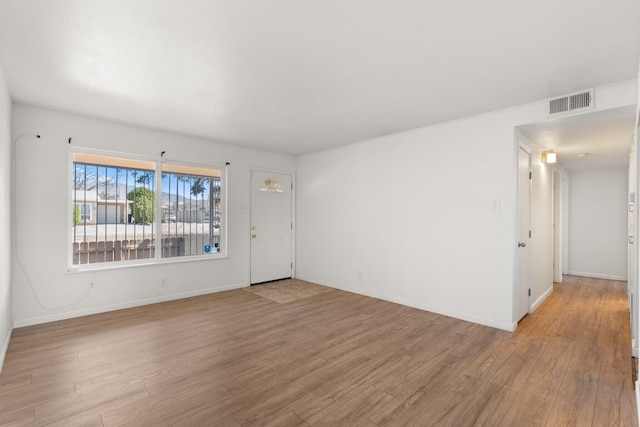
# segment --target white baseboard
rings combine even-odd
[[[210,288],[200,289],[174,294],[164,295],[109,305],[73,311],[72,312],[58,313],[50,315],[23,319],[15,320],[14,327],[22,327],[51,322],[101,313],[135,307],[158,303],[180,299],[208,294],[247,287],[249,283],[238,283]]]
[[[511,332],[515,331],[517,323],[510,323],[498,321],[493,319],[489,319],[440,307],[422,303],[416,303],[416,302],[388,295],[357,287],[344,286],[308,276],[298,275],[297,278],[307,281],[341,290],[358,294],[411,307],[430,312],[443,315],[461,320],[479,324]]]
[[[12,334],[13,329],[12,325],[8,332],[7,336],[4,341],[5,341],[0,349],[0,374],[2,371],[3,367],[8,348]]]
[[[568,275],[573,275],[577,276],[597,278],[602,279],[622,281],[628,281],[627,276],[615,275],[611,275],[596,273],[589,272],[573,271],[569,271]]]
[[[530,313],[533,313],[551,294],[553,291],[553,286],[552,286],[546,291],[532,304],[530,309]]]

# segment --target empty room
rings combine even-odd
[[[583,0],[519,2],[330,1],[0,0],[0,425],[57,426],[473,426],[637,426],[638,290],[638,118],[640,43],[640,2]]]

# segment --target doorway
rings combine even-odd
[[[291,278],[293,269],[292,252],[293,225],[292,218],[292,176],[285,174],[253,170],[251,174],[251,228],[250,232],[251,242],[251,258],[250,281],[251,285],[282,279]]]
[[[530,221],[533,235],[530,266],[531,312],[553,291],[553,282],[561,283],[563,274],[569,274],[615,280],[629,280],[630,295],[634,289],[636,267],[632,265],[637,259],[635,255],[627,252],[627,245],[633,249],[634,228],[631,222],[636,217],[630,211],[628,236],[625,211],[627,202],[632,204],[636,193],[630,182],[627,190],[625,169],[637,162],[633,155],[630,162],[629,154],[635,119],[635,105],[574,115],[541,122],[518,126],[515,131],[531,142],[533,178]],[[547,150],[555,150],[558,164],[546,166],[539,156]],[[519,296],[516,290],[514,297],[514,321],[518,314],[516,308]],[[540,178],[545,180],[552,176],[552,181],[544,181],[545,192],[540,193]],[[632,314],[637,305],[630,299]],[[631,271],[627,273],[627,257]],[[544,245],[538,242],[543,237]],[[635,184],[636,178],[629,178]]]

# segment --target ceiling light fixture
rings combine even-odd
[[[542,162],[545,163],[551,164],[556,163],[556,155],[555,151],[551,150],[546,151],[542,152]]]
[[[581,158],[587,157],[590,154],[588,153],[580,153],[576,155],[576,157]]]

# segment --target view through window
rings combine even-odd
[[[72,175],[72,265],[79,265],[173,258],[185,256],[212,255],[222,253],[220,237],[221,217],[221,197],[222,171],[217,169],[188,166],[164,162],[147,161],[81,153],[74,153]]]

